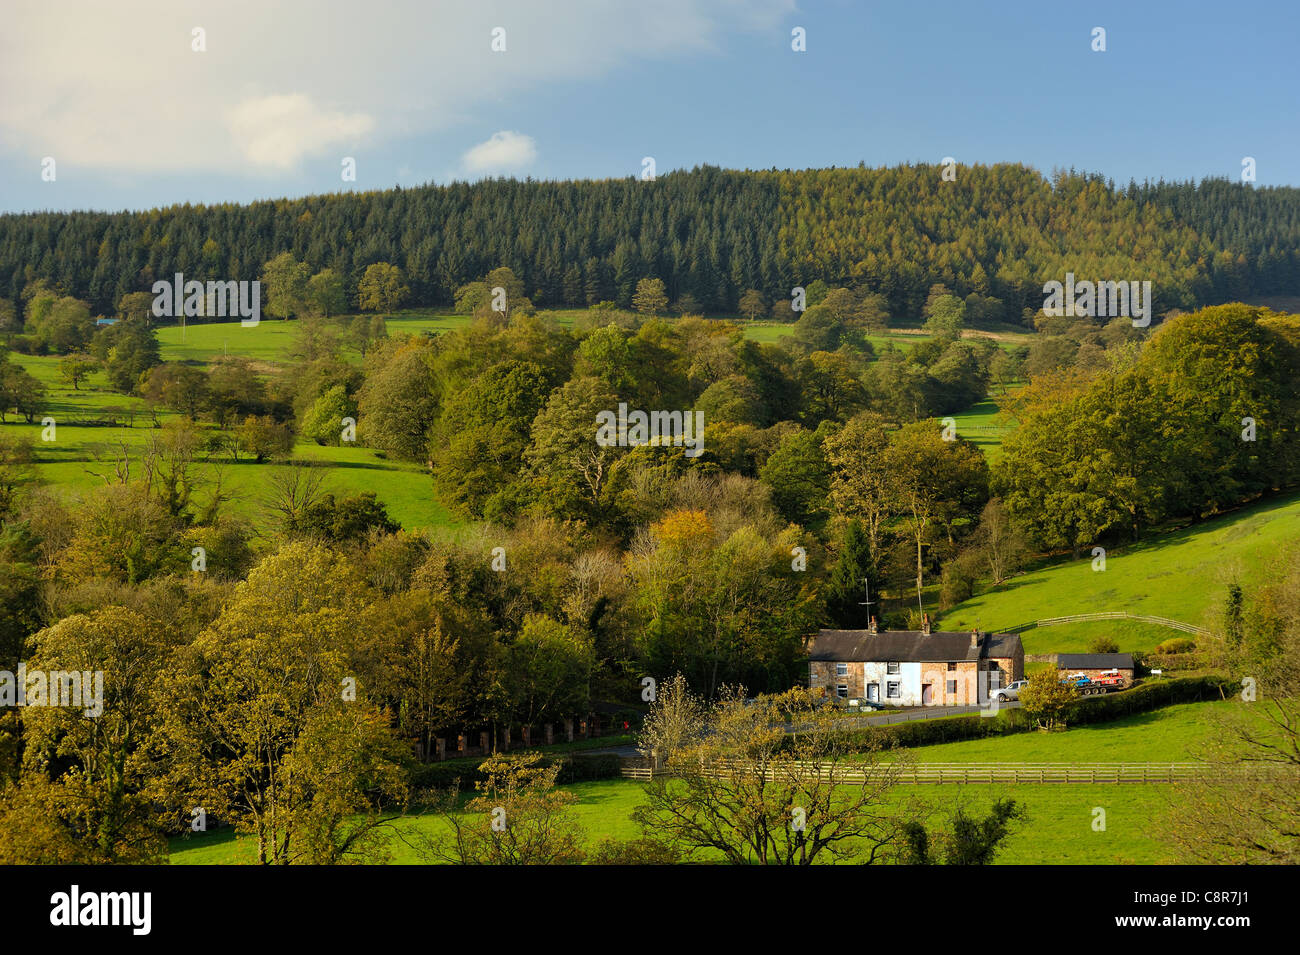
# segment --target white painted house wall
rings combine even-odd
[[[886,705],[907,706],[921,705],[920,663],[902,662],[899,667],[899,674],[888,674],[888,662],[868,662],[863,664],[863,674],[864,692],[870,700],[871,696],[866,687],[871,684],[878,684],[879,688],[877,699]],[[888,697],[888,682],[899,682],[900,697]]]

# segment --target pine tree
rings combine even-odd
[[[826,593],[826,618],[833,626],[843,629],[866,629],[872,615],[877,615],[880,607],[877,596],[871,606],[862,606],[865,600],[864,579],[872,594],[878,595],[878,573],[868,539],[860,520],[854,519],[845,526],[836,562],[832,569]]]

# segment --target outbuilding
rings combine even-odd
[[[1059,677],[1064,680],[1080,673],[1092,681],[1104,676],[1120,676],[1127,684],[1133,681],[1135,665],[1131,653],[1090,653],[1086,654],[1057,654],[1057,665]]]

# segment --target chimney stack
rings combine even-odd
[[[869,633],[873,635],[877,634],[877,622],[875,617],[871,615],[869,623]]]
[[[972,649],[978,649],[981,644],[981,634],[977,627],[971,631],[971,643],[970,645]]]
[[[928,613],[923,613],[922,626],[922,633],[925,635],[931,635],[931,625]]]

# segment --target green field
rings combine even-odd
[[[1029,819],[1010,837],[996,861],[1000,864],[1155,864],[1173,862],[1172,855],[1153,832],[1152,820],[1167,810],[1177,795],[1169,785],[1025,785],[1012,787],[983,784],[905,787],[894,790],[894,799],[923,800],[933,813],[936,826],[959,804],[972,813],[985,813],[994,800],[1010,796],[1025,805]],[[573,811],[584,826],[589,846],[604,838],[628,840],[641,834],[630,815],[641,802],[641,783],[612,780],[575,784],[566,788],[580,798]],[[171,864],[254,864],[257,845],[248,836],[235,838],[228,830],[172,840]],[[442,831],[446,825],[436,816],[415,816],[400,821],[395,828],[401,833]],[[397,838],[391,844],[395,864],[419,864],[417,853]],[[1106,810],[1106,831],[1094,832],[1092,827],[1096,807]]]
[[[11,357],[47,385],[46,411],[56,422],[55,441],[43,442],[41,424],[28,424],[13,416],[0,428],[6,436],[28,436],[33,442],[40,479],[62,492],[81,494],[115,479],[115,462],[123,445],[137,458],[153,429],[142,400],[112,392],[103,373],[97,371],[75,391],[60,379],[57,357],[15,355]],[[292,460],[329,463],[323,491],[341,495],[373,490],[394,519],[409,529],[456,525],[454,518],[434,497],[429,475],[417,465],[383,459],[366,448],[319,446],[309,441],[298,441]],[[270,477],[285,465],[232,460],[215,456],[200,467],[198,476],[210,486],[219,476],[227,498],[226,513],[258,523],[264,518]],[[83,423],[112,416],[118,419],[116,426],[87,426]],[[261,325],[243,330],[253,335],[276,336]],[[204,326],[210,341],[217,341],[222,326]],[[207,500],[200,487],[198,501]]]
[[[947,784],[939,786],[899,786],[891,797],[897,800],[920,800],[936,813],[936,823],[959,803],[972,812],[983,812],[994,799],[1009,796],[1027,805],[1028,823],[1010,839],[999,862],[1025,864],[1089,863],[1093,864],[1156,863],[1171,861],[1171,855],[1153,833],[1152,820],[1169,810],[1178,794],[1170,785],[1031,785]],[[1180,762],[1202,760],[1201,746],[1218,732],[1219,718],[1244,712],[1246,704],[1233,700],[1177,705],[1108,722],[1083,726],[1056,733],[1032,733],[925,746],[908,751],[918,762]],[[580,797],[575,809],[591,843],[603,838],[631,839],[640,834],[630,815],[640,803],[641,784],[630,781],[613,780],[572,784],[564,788]],[[171,861],[175,864],[226,864],[254,862],[254,845],[248,837],[235,838],[229,831],[173,839]],[[435,816],[412,816],[397,823],[399,832],[438,832],[445,824]],[[393,840],[394,863],[418,863],[417,854],[399,840]],[[1106,809],[1106,832],[1094,832],[1091,827],[1094,807]]]
[[[991,465],[1000,458],[1002,440],[1012,428],[998,420],[1000,413],[999,397],[988,398],[962,412],[951,416],[955,419],[958,437],[968,440],[980,448]]]
[[[243,356],[259,362],[276,364],[288,361],[297,336],[297,322],[263,318],[256,326],[244,327],[238,322],[191,323],[183,328],[179,324],[159,326],[157,330],[163,361],[184,361],[204,364],[225,354]],[[437,333],[465,326],[471,321],[469,316],[453,314],[444,310],[406,310],[384,318],[389,335]]]
[[[1218,732],[1221,718],[1236,714],[1253,713],[1244,702],[1234,700],[1180,704],[1108,721],[1070,728],[1062,732],[1027,732],[1004,736],[929,745],[907,751],[919,762],[935,763],[1026,762],[1076,763],[1101,762],[1196,762],[1204,759],[1203,748]]]
[[[1267,567],[1300,540],[1300,494],[1275,499],[1195,525],[1107,551],[1105,571],[1093,571],[1090,551],[1077,560],[1063,559],[1013,578],[994,590],[975,596],[942,615],[945,630],[962,630],[977,625],[986,630],[1013,627],[1040,619],[1086,613],[1121,611],[1161,616],[1212,629],[1217,606],[1234,574],[1246,582],[1260,579]],[[1113,636],[1123,651],[1147,650],[1180,633],[1159,626],[1128,621],[1097,621],[1034,629],[1021,634],[1027,653],[1082,652],[1096,636]]]

